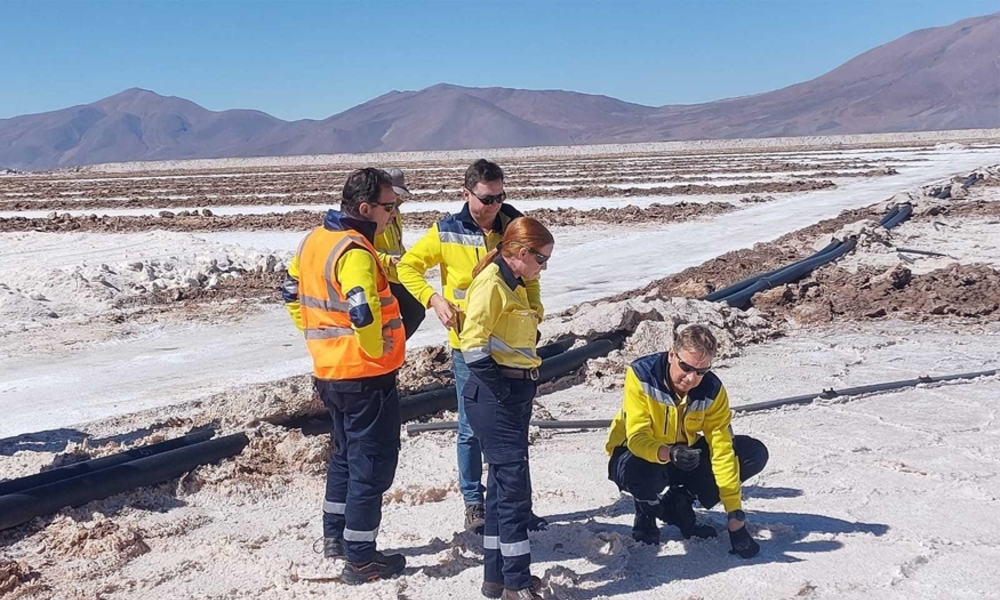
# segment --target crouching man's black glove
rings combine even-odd
[[[760,552],[760,546],[752,537],[744,526],[735,531],[729,531],[729,535],[732,549],[729,553],[738,555],[745,559],[753,558]]]
[[[676,444],[670,447],[669,454],[670,462],[683,471],[692,471],[698,466],[700,459],[701,449],[692,449],[688,446],[683,444]]]

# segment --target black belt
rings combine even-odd
[[[525,369],[505,367],[499,367],[499,373],[505,377],[515,379],[528,379],[536,382],[539,378],[539,371],[537,368]]]

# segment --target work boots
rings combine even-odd
[[[323,537],[323,554],[325,558],[343,558],[345,554],[343,542],[342,538]]]
[[[708,525],[697,523],[693,507],[694,497],[687,489],[678,487],[672,487],[661,497],[660,510],[660,519],[669,525],[677,526],[685,540],[692,537],[705,538],[717,537],[716,529]]]
[[[526,589],[516,590],[504,589],[501,596],[500,595],[501,600],[543,600],[543,597],[530,588],[524,588]]]
[[[632,533],[633,539],[641,543],[652,545],[658,545],[660,542],[660,531],[654,516],[642,512],[641,508],[648,511],[650,507],[640,507],[639,501],[635,501],[635,515]]]
[[[380,552],[376,552],[374,557],[371,561],[362,564],[349,562],[345,564],[341,578],[344,583],[355,585],[388,578],[398,574],[404,570],[406,563],[405,557],[400,554],[385,555]]]
[[[498,599],[502,598],[505,590],[503,582],[490,582],[484,581],[481,588],[482,595],[488,598]],[[542,584],[541,580],[535,576],[530,576],[530,590],[536,594],[540,592]]]
[[[482,535],[485,523],[485,508],[483,504],[466,505],[465,512],[465,530],[472,531],[479,535]]]

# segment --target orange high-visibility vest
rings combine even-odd
[[[398,303],[392,293],[384,273],[380,267],[377,276],[377,286],[381,307],[382,336],[385,344],[392,342],[392,349],[379,357],[367,356],[357,340],[350,320],[348,303],[335,272],[339,260],[346,251],[360,247],[377,256],[374,247],[364,236],[352,230],[334,231],[318,226],[303,242],[298,252],[300,267],[299,294],[306,344],[313,358],[315,376],[321,379],[338,380],[374,377],[392,372],[402,365],[405,354],[405,336]]]

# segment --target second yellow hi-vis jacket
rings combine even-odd
[[[609,455],[619,446],[626,446],[634,456],[653,464],[665,464],[657,457],[660,446],[678,443],[692,445],[703,435],[709,447],[711,458],[711,467],[720,492],[720,498],[727,512],[741,508],[741,487],[738,461],[734,450],[730,408],[726,390],[716,375],[709,371],[698,386],[689,391],[686,398],[680,400],[669,384],[667,353],[658,353],[636,359],[626,370],[623,406],[612,422],[605,449]],[[678,399],[683,410],[683,423],[678,422]]]
[[[399,283],[396,264],[392,260],[401,258],[406,251],[402,239],[402,219],[398,208],[388,223],[383,233],[376,236],[374,240],[374,246],[377,251],[377,256],[385,274],[390,282]]]
[[[436,291],[425,279],[425,272],[440,264],[443,297],[456,306],[461,312],[465,312],[467,290],[472,281],[472,272],[480,260],[501,241],[507,224],[514,219],[523,215],[508,204],[503,204],[491,230],[484,233],[475,222],[466,203],[458,214],[449,216],[432,225],[426,234],[404,254],[397,267],[399,280],[422,305],[429,308],[429,301]],[[525,283],[529,304],[542,318],[543,314],[538,280]],[[457,332],[449,329],[449,341],[452,348],[460,349],[460,341]],[[460,317],[460,328],[464,326]]]
[[[524,281],[514,276],[502,258],[498,256],[496,260],[481,271],[468,288],[468,298],[465,321],[460,337],[463,357],[470,369],[474,369],[477,362],[490,358],[499,366],[523,369],[537,368],[543,362],[536,352],[537,326],[540,319],[538,314],[530,305]]]

